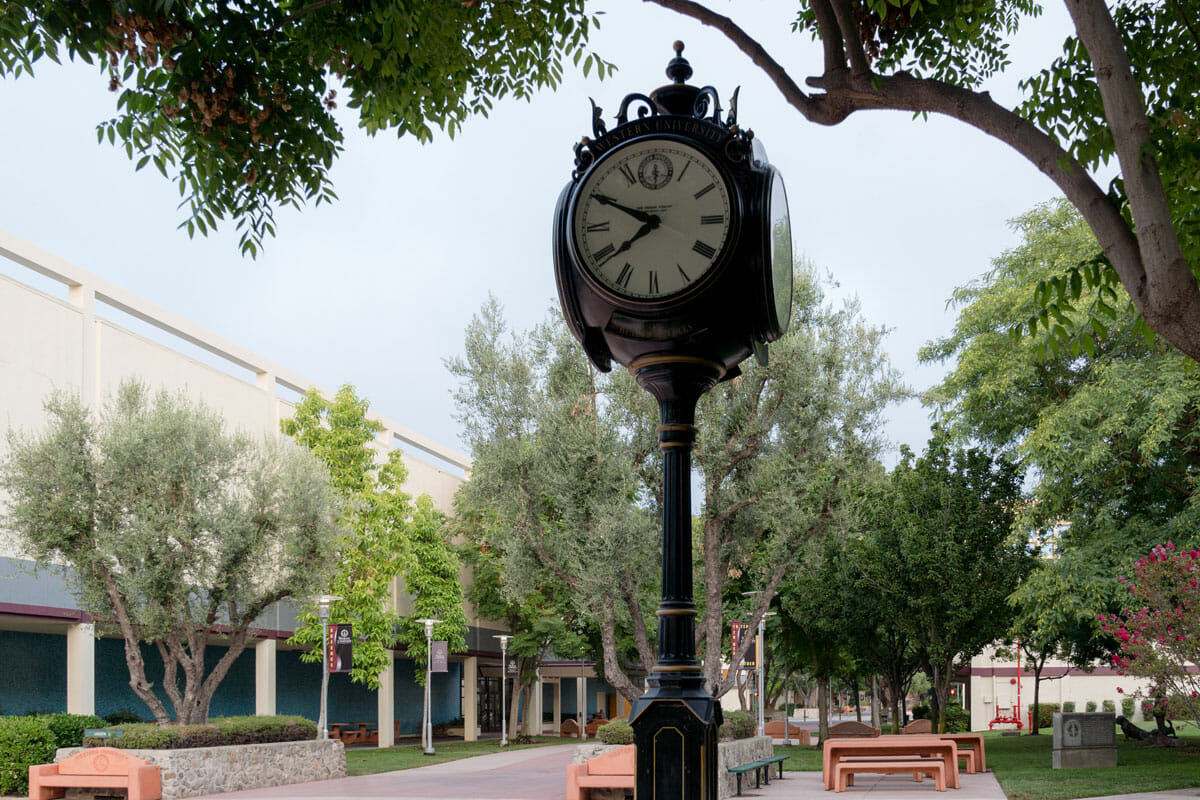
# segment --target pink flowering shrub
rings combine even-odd
[[[1183,550],[1169,542],[1155,547],[1147,556],[1136,563],[1133,576],[1119,578],[1131,593],[1129,606],[1118,615],[1098,615],[1102,628],[1118,640],[1121,649],[1111,659],[1121,673],[1150,679],[1152,687],[1144,707],[1146,714],[1164,713],[1170,718],[1185,717],[1200,725],[1200,631],[1200,549]]]

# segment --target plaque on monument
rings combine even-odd
[[[1117,765],[1115,713],[1068,713],[1056,712],[1053,717],[1053,746],[1052,765],[1054,769],[1066,769]]]

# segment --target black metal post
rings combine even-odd
[[[637,757],[636,796],[642,800],[717,800],[717,737],[721,720],[719,706],[704,685],[704,675],[695,655],[695,605],[693,600],[691,544],[691,453],[696,436],[695,409],[699,398],[725,374],[720,363],[676,354],[651,354],[637,359],[629,365],[639,384],[658,400],[660,409],[659,445],[663,453],[663,522],[662,595],[658,610],[658,660],[648,678],[649,690],[634,703],[629,717],[634,730]]]

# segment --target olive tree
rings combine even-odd
[[[92,415],[74,395],[55,394],[46,401],[47,424],[39,434],[9,432],[9,451],[0,468],[0,487],[9,495],[4,523],[28,556],[46,568],[62,570],[82,609],[94,617],[98,632],[121,635],[132,688],[162,724],[172,720],[143,658],[141,643],[156,646],[164,666],[159,685],[171,703],[176,723],[205,723],[214,692],[254,636],[253,622],[272,604],[321,590],[332,564],[336,508],[325,469],[304,450],[271,440],[257,443],[245,435],[227,433],[220,415],[180,395],[152,394],[141,383],[125,381],[100,415]],[[206,666],[206,647],[216,639],[227,646],[211,668]]]

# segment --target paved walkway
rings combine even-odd
[[[388,773],[206,796],[206,800],[279,800],[313,798],[325,800],[358,800],[362,798],[387,798],[391,800],[562,800],[565,792],[565,767],[572,759],[575,743],[499,753]],[[855,785],[842,795],[824,792],[820,772],[786,772],[783,780],[773,779],[769,785],[743,789],[743,797],[767,800],[853,800],[867,796],[867,800],[1005,800],[1005,796],[993,774],[960,775],[961,789],[936,794],[929,780],[917,784],[910,776],[856,776]],[[1094,800],[1200,800],[1200,787],[1163,792],[1120,795]]]

